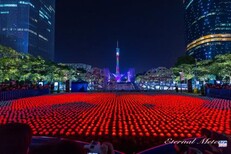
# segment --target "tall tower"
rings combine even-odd
[[[116,75],[120,75],[119,61],[120,54],[120,50],[118,40],[117,42],[116,55]]]
[[[120,50],[118,41],[117,41],[116,56],[116,72],[117,73],[113,74],[115,78],[115,79],[117,82],[121,82],[121,78],[123,77],[123,74],[120,74],[119,61],[120,54]]]

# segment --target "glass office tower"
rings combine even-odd
[[[54,60],[54,43],[55,21],[55,0],[0,0],[0,44],[6,46],[11,47],[16,50],[20,52],[27,53],[31,54],[35,56],[41,56],[45,58],[45,59]]]
[[[187,54],[192,56],[199,60],[210,59],[214,58],[216,55],[220,54],[231,53],[231,0],[184,0],[185,15],[186,37],[186,49]]]

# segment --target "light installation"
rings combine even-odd
[[[200,98],[176,95],[156,95],[134,94],[127,94],[119,95],[111,93],[94,93],[90,94],[83,93],[79,94],[73,94],[51,95],[27,98],[15,100],[11,102],[3,102],[0,106],[0,124],[15,122],[24,123],[28,124],[32,129],[34,136],[56,136],[69,137],[84,141],[90,141],[96,137],[102,138],[106,140],[106,137],[113,141],[113,146],[122,142],[114,142],[113,139],[120,139],[124,137],[134,140],[144,137],[145,142],[149,141],[153,147],[153,140],[159,140],[162,144],[168,138],[176,138],[181,139],[195,137],[200,137],[200,132],[201,128],[205,128],[231,136],[231,128],[230,124],[231,112],[230,100],[223,100],[219,99],[205,100]],[[141,143],[137,142],[138,146]]]

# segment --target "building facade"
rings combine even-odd
[[[220,54],[231,53],[231,0],[184,0],[185,17],[186,35],[186,49],[187,55],[190,55],[199,60],[210,59],[214,58],[216,55]]]
[[[46,59],[54,60],[54,44],[55,22],[55,0],[0,0],[0,44],[15,49],[15,50],[23,53],[27,53],[31,54],[35,56],[40,56]]]

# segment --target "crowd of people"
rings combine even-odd
[[[3,154],[41,154],[39,153],[48,154],[84,154],[91,153],[110,154],[114,154],[115,152],[112,144],[108,142],[104,142],[102,143],[93,141],[88,145],[81,146],[70,140],[61,140],[57,143],[51,147],[47,147],[41,152],[38,147],[36,150],[30,150],[30,146],[32,139],[32,130],[29,125],[25,124],[15,123],[9,123],[11,124],[0,125],[0,153]],[[203,128],[202,127],[201,133],[202,139],[208,139],[216,141],[227,141],[227,148],[219,148],[218,143],[202,144],[175,144],[174,149],[175,153],[180,154],[229,154],[231,150],[231,139],[225,135]]]
[[[43,86],[40,84],[29,84],[23,83],[25,84],[20,84],[15,82],[11,82],[9,83],[0,83],[0,92],[7,91],[22,90],[37,89],[45,89],[49,88],[49,85],[45,85]]]
[[[59,140],[59,142],[54,145],[50,146],[46,146],[45,150],[44,147],[36,148],[36,150],[31,150],[30,147],[32,140],[32,130],[29,125],[25,124],[15,123],[8,123],[10,124],[0,125],[0,154],[85,154],[90,153],[111,154],[115,154],[114,149],[111,143],[107,142],[103,142],[102,144],[99,142],[93,142],[88,145],[83,146],[76,144],[76,142],[69,140]]]
[[[178,154],[230,154],[231,150],[231,138],[223,134],[220,134],[214,131],[209,130],[205,128],[202,128],[201,130],[201,134],[202,138],[194,144],[190,145],[184,144],[176,144],[175,143],[174,148]],[[227,141],[227,147],[219,147],[218,144],[219,141]],[[196,144],[199,143],[201,144]]]
[[[231,89],[231,85],[229,84],[206,84],[206,88],[220,89]]]
[[[36,96],[41,95],[48,94],[50,91],[51,86],[49,85],[35,84],[19,83],[12,81],[8,83],[0,83],[0,101],[6,101],[11,100],[28,97]]]

